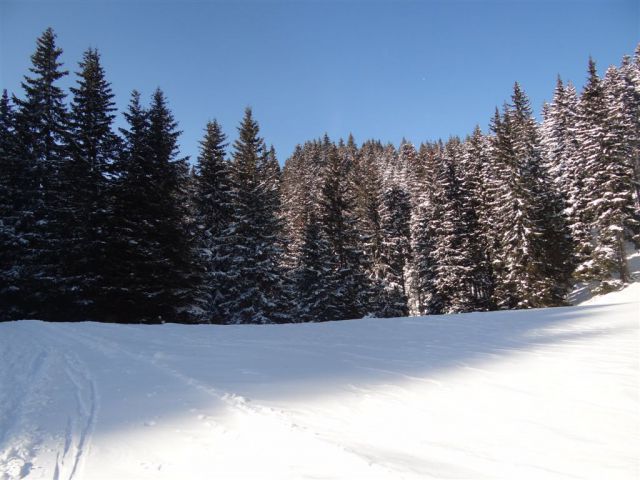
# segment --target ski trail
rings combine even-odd
[[[299,444],[302,440],[317,445],[322,445],[324,450],[328,450],[343,456],[347,456],[371,469],[377,470],[377,473],[398,474],[398,472],[376,461],[370,456],[359,452],[353,448],[323,437],[320,433],[298,424],[284,411],[255,403],[241,395],[216,388],[210,385],[185,374],[163,363],[155,356],[150,357],[141,353],[134,353],[128,350],[121,345],[104,338],[98,338],[85,332],[74,332],[73,337],[87,346],[110,356],[116,353],[152,367],[165,375],[175,378],[185,385],[197,390],[223,403],[229,410],[258,423],[264,422],[273,427],[279,428],[284,435],[296,437],[291,439],[292,443]]]
[[[93,431],[95,427],[99,405],[96,385],[86,366],[75,356],[65,353],[64,358],[64,371],[74,388],[75,405],[76,409],[75,414],[68,417],[63,450],[57,453],[54,480],[71,480],[80,477],[90,448]]]
[[[0,480],[24,479],[30,472],[33,466],[33,461],[41,441],[37,431],[37,426],[31,419],[34,413],[42,409],[46,403],[46,393],[49,383],[49,371],[54,359],[53,351],[33,338],[17,338],[8,343],[8,351],[2,351],[2,358],[10,362],[10,368],[4,371],[13,373],[11,375],[0,379]],[[12,346],[21,342],[32,347],[26,350],[13,351]],[[30,353],[25,358],[25,351]]]

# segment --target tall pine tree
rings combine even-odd
[[[283,298],[280,239],[280,228],[278,214],[278,182],[275,160],[271,158],[259,133],[259,125],[253,118],[251,109],[247,108],[239,129],[239,137],[234,143],[233,158],[230,167],[231,190],[230,195],[232,212],[230,225],[224,234],[225,253],[229,259],[230,292],[224,307],[229,312],[228,323],[272,323],[281,321],[281,313],[277,310]]]
[[[20,221],[16,232],[20,239],[19,254],[21,267],[20,277],[16,283],[20,291],[24,315],[45,319],[62,319],[68,294],[61,280],[63,240],[67,234],[65,230],[65,207],[66,183],[64,179],[65,164],[68,156],[68,114],[65,103],[65,94],[57,82],[69,72],[61,70],[62,64],[59,60],[62,50],[56,46],[56,36],[50,27],[38,38],[36,50],[32,57],[31,76],[26,76],[22,84],[24,98],[15,100],[18,108],[16,119],[17,152],[26,174],[21,193],[23,200],[20,204]]]
[[[66,184],[66,227],[68,236],[65,242],[62,275],[70,294],[67,319],[100,319],[101,301],[104,294],[102,281],[107,262],[106,251],[106,232],[103,228],[112,214],[109,185],[109,171],[119,154],[120,140],[112,130],[115,109],[114,96],[105,75],[97,49],[87,49],[79,66],[77,86],[71,88],[73,95],[70,116],[69,160],[63,173]]]

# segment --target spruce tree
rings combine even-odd
[[[2,174],[0,178],[0,313],[0,320],[18,319],[21,315],[19,294],[20,290],[18,282],[22,268],[21,247],[17,233],[20,220],[19,212],[21,212],[24,200],[22,187],[25,179],[24,163],[20,161],[17,150],[15,126],[15,113],[6,90],[4,90],[0,102],[0,170]]]
[[[106,242],[104,226],[112,214],[110,198],[109,171],[119,154],[120,140],[112,130],[115,109],[114,96],[104,73],[97,50],[87,49],[79,66],[77,86],[71,88],[73,95],[70,116],[69,159],[64,174],[66,181],[66,227],[68,236],[65,242],[64,255],[63,280],[70,292],[68,319],[100,319],[101,299],[104,293],[102,281],[107,262],[106,253]]]
[[[24,93],[24,99],[14,99],[17,106],[16,122],[17,152],[26,174],[22,185],[20,219],[16,232],[20,239],[18,258],[21,266],[20,278],[16,282],[24,308],[23,314],[32,317],[46,319],[61,319],[68,294],[60,280],[62,259],[63,240],[68,233],[64,230],[66,183],[64,177],[68,140],[68,117],[65,101],[65,94],[57,82],[69,72],[61,70],[62,64],[59,60],[62,50],[57,47],[53,30],[49,28],[38,38],[36,50],[32,57],[31,76],[25,76],[22,86]]]
[[[467,312],[476,309],[476,274],[477,246],[471,230],[471,217],[474,213],[470,207],[464,187],[461,171],[462,145],[458,139],[451,139],[440,152],[438,168],[434,180],[434,194],[432,198],[431,220],[435,246],[431,253],[436,274],[435,286],[442,303],[443,313]]]
[[[381,297],[384,289],[381,260],[383,241],[383,235],[380,216],[382,209],[384,187],[381,169],[378,158],[382,151],[382,145],[378,142],[367,142],[358,150],[351,135],[346,146],[352,151],[348,181],[349,187],[347,193],[352,193],[353,215],[355,222],[356,237],[354,246],[361,251],[362,270],[367,282],[361,286],[360,299],[366,313],[382,316],[390,315],[385,304],[387,300]],[[398,299],[387,299],[395,304]]]
[[[204,138],[200,144],[200,152],[196,169],[194,201],[196,211],[197,253],[199,265],[203,275],[203,281],[200,289],[199,302],[201,306],[203,320],[214,323],[224,323],[227,315],[222,306],[225,302],[228,285],[227,272],[229,268],[228,261],[223,248],[223,234],[229,226],[231,219],[229,164],[226,159],[226,137],[216,120],[207,124]]]
[[[239,137],[234,143],[233,157],[230,167],[232,220],[224,235],[225,253],[229,258],[230,293],[224,307],[229,313],[229,323],[273,323],[281,320],[281,313],[278,309],[283,297],[280,260],[281,254],[276,201],[278,197],[275,192],[278,182],[273,162],[266,150],[263,139],[259,135],[259,125],[253,118],[251,109],[247,108],[239,129]]]
[[[411,261],[407,274],[409,278],[409,310],[412,315],[425,315],[441,313],[442,309],[442,302],[435,285],[436,272],[433,260],[433,252],[435,248],[435,233],[433,229],[433,193],[432,189],[433,173],[432,149],[426,145],[422,145],[418,153],[412,144],[405,142],[401,145],[399,154],[401,161],[407,164],[407,181],[410,187],[411,204],[410,237]]]
[[[378,267],[381,286],[378,315],[382,317],[398,317],[408,315],[408,282],[407,273],[410,254],[410,218],[411,208],[409,195],[400,185],[391,185],[384,190],[380,207],[380,225],[382,241]]]
[[[337,297],[339,289],[335,260],[331,253],[331,246],[322,229],[321,223],[315,217],[312,211],[305,224],[303,239],[298,258],[297,265],[293,268],[291,276],[296,299],[294,322],[312,322],[334,320],[341,319],[340,301]]]
[[[357,219],[355,215],[355,198],[349,182],[351,178],[350,172],[356,151],[352,142],[346,145],[341,143],[337,148],[325,135],[322,148],[325,157],[322,189],[320,199],[319,218],[324,236],[330,243],[331,252],[336,261],[333,273],[336,279],[337,291],[332,295],[338,303],[335,307],[341,319],[356,318],[368,313],[368,294],[370,290],[368,280],[365,275],[364,256],[359,243],[357,228]]]
[[[539,138],[528,100],[516,82],[512,99],[513,103],[505,108],[503,117],[496,116],[492,127],[495,133],[493,144],[493,161],[500,172],[493,209],[496,214],[494,225],[496,252],[494,262],[496,277],[496,302],[500,308],[523,308],[561,305],[567,288],[571,269],[572,253],[570,239],[562,213],[561,204],[551,187],[547,172],[543,168]]]
[[[149,110],[144,109],[140,103],[140,94],[134,90],[128,111],[124,114],[130,128],[121,130],[125,139],[125,149],[115,168],[117,179],[114,188],[114,216],[108,228],[111,241],[108,250],[109,268],[107,273],[108,299],[108,316],[116,321],[154,323],[166,321],[191,321],[192,292],[195,283],[191,253],[185,219],[183,188],[187,173],[185,160],[178,158],[177,139],[180,134],[161,90],[155,90]]]
[[[590,232],[588,253],[576,271],[581,278],[596,279],[603,282],[602,289],[613,288],[620,282],[629,281],[625,255],[625,241],[629,227],[633,229],[637,223],[634,213],[633,196],[633,170],[630,145],[625,137],[626,133],[631,127],[625,123],[624,103],[620,97],[618,72],[611,68],[605,83],[597,75],[595,62],[590,58],[588,70],[588,79],[580,98],[578,113],[577,138],[581,166],[585,172],[585,192],[582,198],[582,214]]]
[[[489,151],[488,141],[477,125],[472,135],[465,141],[463,155],[461,163],[462,175],[462,187],[465,192],[464,203],[465,219],[468,238],[472,249],[471,255],[474,268],[474,279],[473,292],[475,300],[474,310],[491,310],[495,307],[493,300],[495,281],[492,263],[493,247],[492,223],[494,215],[491,199],[493,173]]]

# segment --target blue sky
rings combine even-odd
[[[581,87],[584,81],[588,56],[593,55],[602,74],[609,64],[618,64],[623,54],[631,54],[640,38],[640,2],[636,0],[481,1],[355,0],[333,1],[208,1],[18,1],[0,0],[0,86],[21,96],[20,81],[28,69],[36,38],[50,25],[57,32],[66,68],[75,73],[82,51],[90,46],[98,48],[121,110],[127,105],[132,88],[139,89],[147,100],[155,87],[163,88],[183,132],[181,139],[182,153],[194,157],[207,120],[217,118],[232,141],[245,106],[251,106],[268,143],[273,143],[282,162],[297,144],[327,133],[333,138],[346,137],[351,131],[358,142],[371,138],[397,143],[404,137],[416,142],[470,133],[476,123],[485,129],[496,105],[508,100],[514,80],[521,83],[537,111],[552,94],[557,73]],[[70,86],[74,81],[73,74],[64,83]]]

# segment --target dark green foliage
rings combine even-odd
[[[495,136],[493,140],[492,159],[494,163],[493,238],[494,249],[493,264],[496,277],[495,303],[501,308],[520,308],[549,306],[562,304],[572,269],[572,247],[558,196],[553,192],[547,173],[542,166],[541,151],[537,130],[528,101],[518,84],[515,84],[512,105],[506,106],[503,116],[496,115],[493,125]]]
[[[279,206],[279,168],[275,159],[266,149],[263,140],[260,136],[257,122],[253,119],[251,110],[247,108],[239,130],[239,137],[234,144],[233,159],[230,166],[232,221],[224,234],[225,252],[229,259],[229,275],[230,291],[224,307],[229,314],[228,323],[271,323],[284,321],[284,313],[278,309],[283,297],[281,261],[282,253],[280,238],[281,224],[278,216]]]
[[[229,165],[225,157],[226,138],[216,120],[207,124],[205,136],[202,142],[196,170],[194,195],[197,251],[198,264],[203,277],[199,290],[198,300],[202,321],[214,323],[224,323],[228,315],[223,308],[229,289],[229,259],[224,253],[223,234],[230,225],[232,209],[230,191]]]
[[[87,49],[79,66],[77,87],[71,89],[73,96],[70,115],[69,159],[62,175],[66,178],[65,213],[66,236],[64,240],[62,278],[67,292],[68,303],[65,317],[70,320],[100,319],[103,308],[104,292],[103,275],[111,259],[107,258],[107,241],[104,226],[112,215],[110,194],[109,173],[120,151],[120,140],[112,130],[115,108],[110,84],[106,80],[98,52],[93,49]]]
[[[15,99],[17,109],[15,128],[18,160],[22,165],[21,198],[19,202],[17,215],[20,219],[16,226],[16,233],[20,239],[17,255],[20,265],[16,284],[22,304],[21,313],[27,317],[50,319],[62,318],[67,300],[67,293],[61,280],[62,248],[65,235],[65,199],[66,191],[65,164],[68,158],[68,115],[65,104],[65,94],[56,82],[69,73],[61,69],[62,64],[59,60],[62,50],[57,47],[53,31],[49,27],[37,41],[36,51],[32,56],[31,76],[26,76],[23,83],[24,99]]]
[[[178,127],[160,89],[146,109],[134,90],[125,118],[129,126],[114,134],[115,100],[96,50],[88,48],[80,63],[69,111],[58,81],[65,76],[53,30],[47,29],[38,40],[30,71],[23,81],[23,98],[12,98],[5,91],[0,100],[0,309],[1,319],[32,318],[73,321],[253,323],[307,322],[373,316],[387,317],[562,305],[572,280],[596,280],[604,292],[631,280],[626,261],[628,241],[640,242],[640,50],[599,79],[593,60],[589,62],[589,78],[581,95],[558,79],[552,103],[544,106],[544,122],[538,127],[525,94],[517,83],[510,103],[494,115],[489,136],[477,129],[465,140],[421,144],[418,151],[404,139],[399,149],[371,140],[358,147],[352,136],[336,145],[326,136],[298,147],[281,172],[273,147],[268,150],[250,110],[246,110],[230,161],[225,158],[226,139],[217,121],[208,123],[195,169],[178,156]]]
[[[409,195],[400,185],[391,185],[383,192],[380,210],[380,219],[381,241],[378,271],[382,289],[379,302],[378,315],[382,317],[398,317],[408,315],[408,288],[407,270],[411,255],[410,244],[410,220],[411,208]]]
[[[336,320],[341,319],[340,300],[337,296],[340,288],[338,281],[335,260],[331,253],[330,242],[324,236],[320,222],[312,215],[307,219],[297,264],[292,271],[292,281],[295,294],[295,321],[300,322]]]
[[[191,296],[195,280],[191,254],[192,250],[187,233],[182,188],[187,177],[186,160],[177,158],[177,139],[180,133],[161,91],[156,89],[148,111],[141,106],[139,93],[134,91],[126,117],[130,128],[121,131],[125,139],[125,148],[114,169],[116,179],[113,191],[114,201],[112,223],[107,226],[109,235],[108,258],[120,260],[108,265],[106,271],[108,293],[105,308],[109,317],[117,321],[154,323],[164,321],[191,321],[189,307],[193,304]]]
[[[21,314],[20,306],[21,302],[19,282],[23,265],[21,256],[22,248],[17,231],[21,218],[20,214],[25,200],[23,196],[23,188],[26,173],[23,163],[18,155],[15,127],[15,114],[5,89],[0,100],[0,248],[0,305],[1,319],[10,319],[19,318]]]
[[[365,273],[365,260],[361,245],[358,241],[357,220],[355,213],[355,198],[350,184],[352,167],[356,150],[352,142],[336,147],[325,137],[323,144],[323,155],[325,156],[322,188],[319,205],[319,219],[323,233],[330,245],[331,254],[335,259],[335,268],[334,273],[338,289],[334,295],[337,303],[334,307],[342,318],[357,318],[369,313],[369,282]]]

